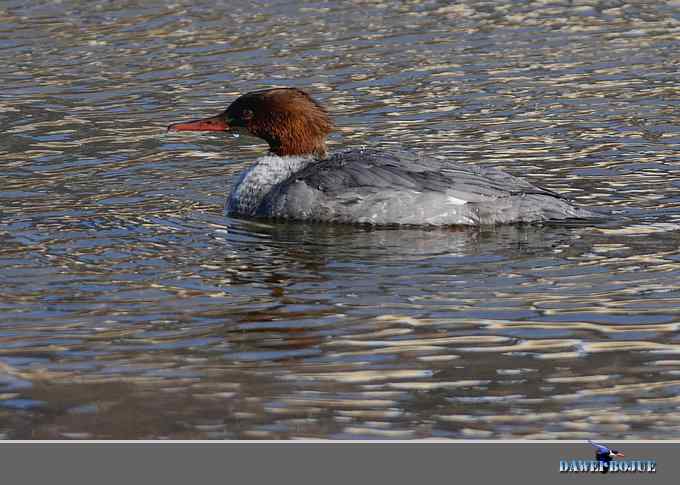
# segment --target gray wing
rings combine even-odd
[[[333,155],[327,159],[311,164],[274,187],[263,200],[256,212],[260,216],[336,222],[355,222],[375,224],[390,224],[479,225],[515,222],[526,222],[589,217],[595,215],[571,204],[560,195],[498,170],[451,162],[406,152],[392,152],[372,150],[350,150]]]
[[[372,191],[405,189],[426,192],[455,193],[457,197],[472,202],[479,202],[513,195],[536,194],[562,198],[559,194],[533,185],[527,181],[513,176],[499,170],[456,163],[406,152],[394,153],[375,150],[350,150],[335,154],[327,159],[310,165],[283,183],[280,189],[284,191],[288,185],[302,181],[310,187],[329,195],[335,196],[357,190]]]

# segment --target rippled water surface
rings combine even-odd
[[[7,438],[333,438],[680,438],[680,97],[680,1],[652,1],[414,2],[381,2],[69,1],[0,1],[0,396],[0,436]],[[164,132],[169,122],[216,114],[240,93],[272,86],[301,86],[329,107],[339,126],[329,147],[401,147],[503,169],[570,196],[579,204],[612,212],[606,221],[476,229],[377,229],[232,220],[223,214],[226,191],[236,175],[267,149],[254,138]]]

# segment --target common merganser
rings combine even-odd
[[[214,117],[169,125],[168,131],[242,131],[265,140],[269,144],[270,152],[242,174],[234,186],[227,201],[227,212],[232,215],[343,223],[430,225],[485,225],[595,217],[595,213],[575,206],[560,194],[537,186],[496,169],[477,167],[412,153],[394,152],[371,149],[351,149],[327,156],[325,139],[334,126],[326,110],[304,91],[296,88],[275,88],[251,92],[239,97],[222,113]]]

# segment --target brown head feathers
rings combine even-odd
[[[325,139],[333,128],[333,124],[326,110],[305,92],[296,88],[275,88],[247,93],[234,101],[223,114],[227,123],[232,126],[243,127],[251,134],[267,141],[272,152],[280,156],[293,155],[313,155],[319,158],[325,157],[326,153]]]

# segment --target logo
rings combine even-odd
[[[622,458],[625,456],[622,452],[594,442],[589,440],[588,442],[595,448],[595,460],[560,460],[560,473],[596,473],[594,472],[606,473],[610,472],[615,473],[625,472],[650,473],[656,473],[656,460],[615,460],[615,458]]]

